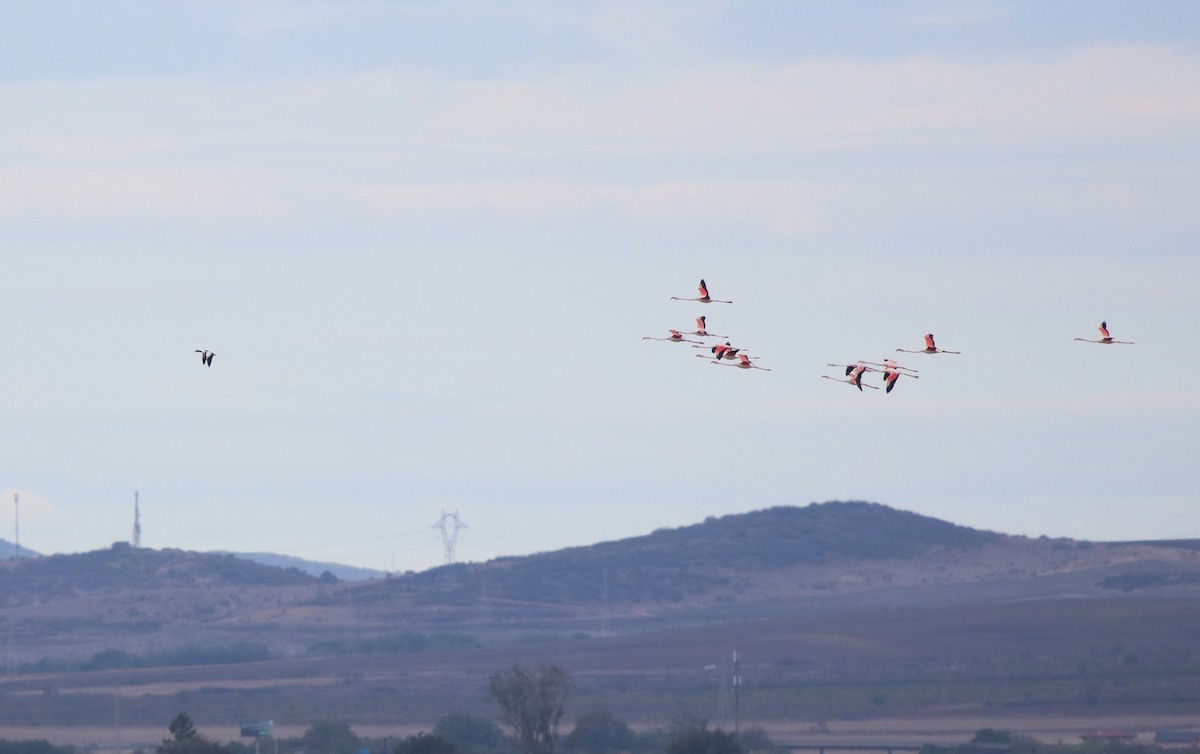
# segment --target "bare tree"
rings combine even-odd
[[[490,692],[501,709],[501,720],[513,730],[523,754],[553,754],[559,723],[563,715],[565,701],[572,687],[571,678],[565,669],[557,665],[541,665],[535,672],[517,664],[508,670],[495,673],[489,679]]]

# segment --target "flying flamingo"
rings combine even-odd
[[[712,299],[709,294],[705,281],[701,278],[698,288],[700,296],[693,298],[676,297],[672,295],[671,300],[692,301],[703,303],[734,303],[731,301],[727,301]]]
[[[889,369],[893,369],[914,374],[914,375],[920,371],[899,365],[896,361],[890,358],[885,358],[883,363],[864,362],[872,366],[883,367]]]
[[[836,367],[845,367],[845,374],[861,391],[862,387],[862,377],[865,372],[872,371],[880,371],[869,367],[864,361],[859,361],[855,364],[850,365],[836,364],[827,364],[827,366]]]
[[[855,386],[861,391],[864,385],[861,380],[861,373],[855,377],[849,377],[844,378],[821,375],[822,378],[829,379],[835,381],[843,382]],[[876,386],[868,384],[864,386],[872,389],[878,389]]]
[[[935,354],[939,353],[954,354],[961,354],[961,352],[955,351],[951,351],[938,348],[935,344],[933,334],[928,333],[924,336],[926,347],[922,350],[909,350],[900,348],[896,349],[898,352],[912,353]]]
[[[714,355],[711,360],[719,360],[724,359],[731,360],[736,359],[740,351],[745,349],[732,347],[731,343],[727,342],[713,346],[709,349]],[[700,348],[707,347],[707,344],[702,344],[698,346],[693,346],[693,348]],[[699,354],[695,355],[700,358],[709,358]]]
[[[914,378],[920,378],[915,374],[906,374],[899,371],[902,367],[894,366],[888,366],[885,370],[884,375],[885,393],[890,393],[894,387],[900,376],[908,376]]]
[[[684,342],[703,345],[702,341],[697,341],[684,338],[682,334],[677,330],[671,329],[668,337],[661,337],[643,336],[643,339],[647,339],[674,342]]]
[[[1075,337],[1075,341],[1104,344],[1134,344],[1134,342],[1113,340],[1106,326],[1106,321],[1102,321],[1098,328],[1101,335],[1101,339],[1095,340]]]
[[[730,336],[709,333],[706,329],[706,317],[702,315],[696,318],[696,331],[687,334],[699,335],[703,337],[726,338]]]
[[[202,353],[202,363],[207,366],[211,367],[213,357],[215,354],[207,350],[195,349],[195,352]]]
[[[765,371],[772,371],[772,369],[760,367],[752,363],[749,357],[744,354],[738,354],[738,362],[726,364],[719,360],[710,360],[710,364],[715,364],[744,369],[759,369]]]

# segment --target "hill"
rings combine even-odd
[[[387,577],[387,572],[375,569],[364,568],[322,561],[314,561],[286,555],[258,552],[251,553],[219,551],[211,554],[227,555],[279,568],[294,568],[309,575],[320,577],[327,573],[334,578],[345,581],[360,581]]]
[[[0,592],[6,606],[20,606],[35,602],[43,603],[95,593],[125,593],[134,590],[213,586],[236,586],[279,587],[313,583],[313,578],[295,569],[280,569],[225,555],[208,555],[177,550],[154,550],[115,546],[110,549],[77,554],[11,560],[0,566]]]
[[[0,560],[6,560],[14,557],[17,555],[15,543],[9,541],[0,537]],[[22,544],[20,551],[20,557],[37,557],[41,554],[23,545]]]
[[[227,556],[123,549],[0,564],[0,623],[8,631],[9,664],[20,672],[0,682],[0,724],[27,716],[79,720],[111,717],[111,688],[129,690],[121,711],[126,720],[166,720],[182,708],[209,715],[383,722],[400,719],[428,723],[449,709],[489,714],[485,676],[514,662],[560,661],[578,674],[579,704],[602,703],[641,723],[663,722],[682,712],[708,717],[732,649],[744,651],[748,699],[765,721],[802,713],[817,720],[1003,705],[1004,710],[1181,709],[1200,703],[1200,664],[1189,652],[1200,610],[1200,552],[1186,543],[1095,543],[988,533],[871,503],[846,502],[766,509],[596,545],[340,584]],[[53,687],[53,704],[33,695]],[[198,657],[226,664],[196,666]]]

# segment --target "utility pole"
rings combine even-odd
[[[740,689],[742,685],[742,677],[740,674],[740,662],[738,650],[734,650],[732,656],[733,660],[731,682],[732,686],[731,691],[733,696],[734,706],[734,726],[735,736],[739,731],[739,703]]]

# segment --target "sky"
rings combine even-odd
[[[999,533],[1104,540],[1200,537],[1200,353],[1195,332],[1200,256],[1200,3],[1017,0],[775,1],[206,0],[0,1],[0,502],[19,494],[20,544],[46,554],[91,551],[131,537],[137,490],[144,547],[269,552],[385,570],[423,570],[446,561],[434,524],[458,513],[457,560],[480,561],[618,539],[778,505],[862,499]],[[768,372],[708,364],[690,344],[642,339],[691,328],[699,314]],[[824,380],[842,364],[893,356],[920,372],[889,393]],[[954,355],[897,354],[930,333]],[[1089,345],[1102,319],[1125,345]],[[702,277],[721,304],[687,302]],[[0,519],[0,537],[14,539],[17,506]]]

